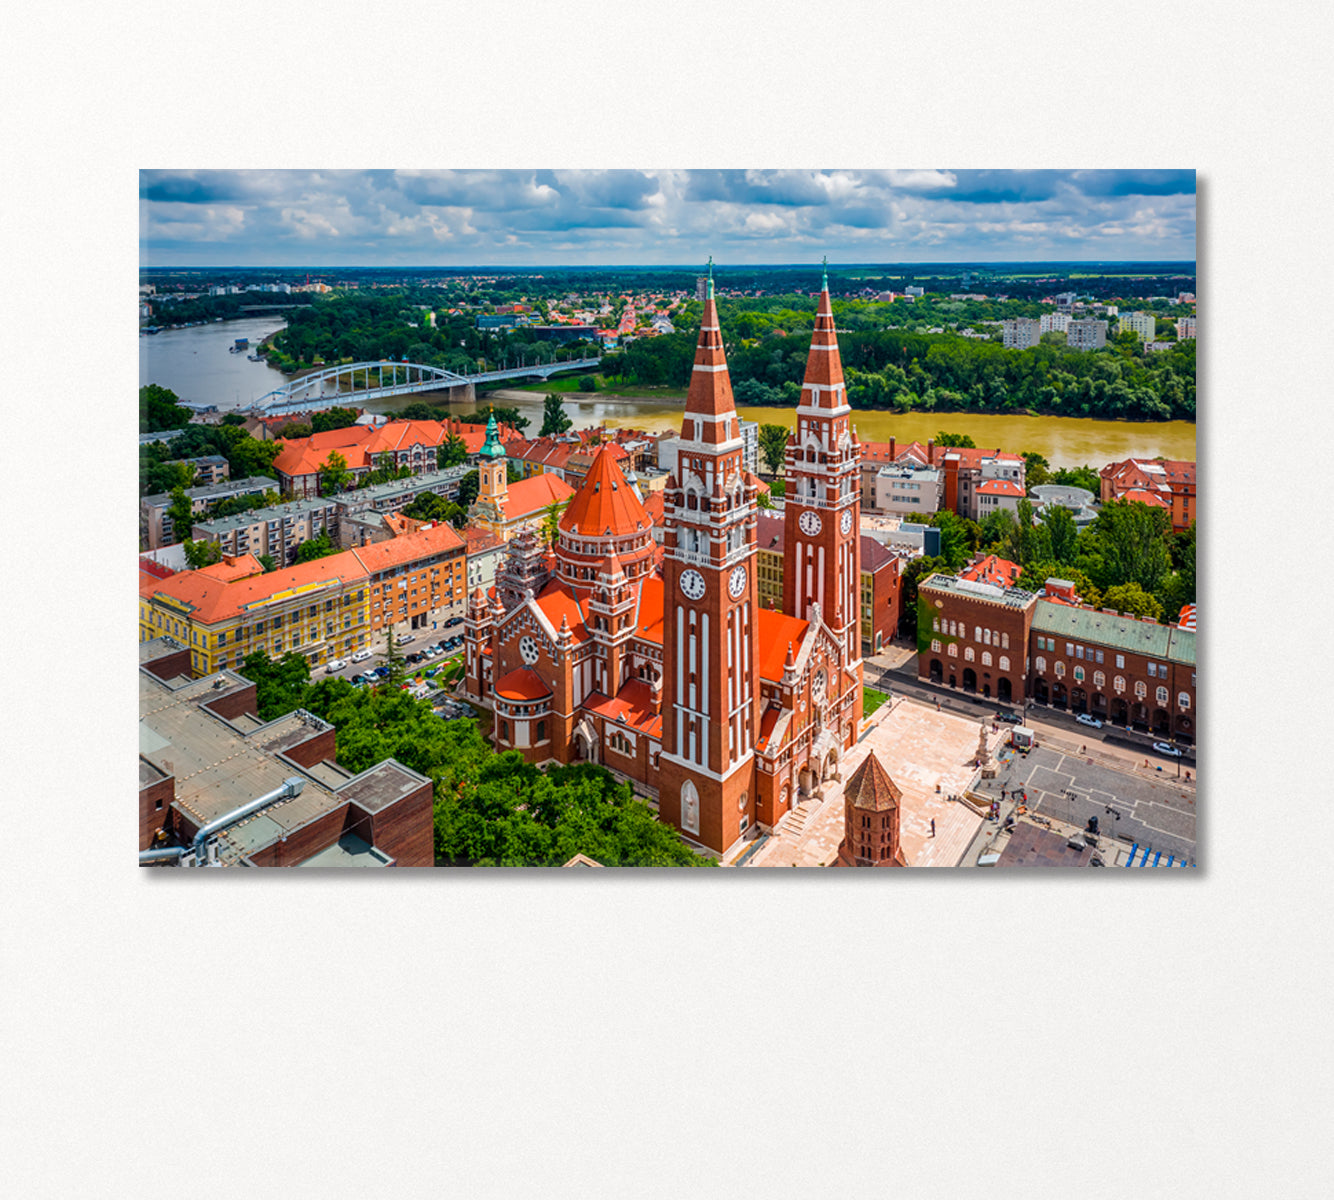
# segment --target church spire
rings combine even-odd
[[[844,387],[844,379],[829,291],[826,258],[821,292],[818,302],[812,339],[798,412],[813,414],[817,412],[848,411]]]
[[[710,275],[686,405],[686,426],[699,426],[686,439],[714,443],[726,442],[737,436],[735,406],[727,367],[712,280],[712,261],[710,257]],[[691,417],[701,418],[692,423]]]

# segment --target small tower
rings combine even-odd
[[[479,452],[479,481],[477,498],[469,514],[481,523],[488,525],[503,536],[506,506],[508,498],[508,475],[505,448],[499,439],[497,423],[493,412],[488,419],[485,443]]]
[[[845,830],[836,861],[838,866],[907,866],[899,842],[901,793],[872,751],[849,780],[844,790]]]

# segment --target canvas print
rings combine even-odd
[[[1191,868],[1196,860],[1196,183],[1194,170],[152,171],[140,173],[139,861],[145,867],[703,867]]]

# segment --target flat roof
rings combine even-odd
[[[954,576],[936,573],[920,583],[919,589],[928,588],[964,595],[1017,608],[1024,608],[1036,598],[1036,594],[1016,587],[1003,588],[999,586],[979,581],[965,580]]]
[[[292,501],[279,505],[256,509],[217,519],[195,522],[196,527],[209,532],[220,533],[297,515],[333,509],[332,499],[311,497]]]
[[[355,834],[343,834],[339,841],[296,865],[300,867],[322,868],[386,867],[393,861],[382,851]]]
[[[242,478],[237,480],[226,480],[213,484],[185,489],[186,496],[192,500],[226,498],[232,495],[248,492],[269,490],[278,491],[279,485],[276,479],[263,476]],[[165,506],[171,502],[171,493],[160,493],[141,497],[141,503],[150,507]]]

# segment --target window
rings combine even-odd
[[[984,667],[990,667],[992,664],[992,657],[989,651],[984,651],[981,656],[981,662]]]
[[[1187,711],[1190,707],[1190,696],[1188,692],[1183,691],[1178,693],[1177,703],[1179,708]]]
[[[969,646],[965,648],[964,657],[964,661],[971,662],[975,661],[975,652],[973,647]]]
[[[1084,648],[1081,644],[1075,647],[1076,651],[1076,657],[1081,660],[1084,658]]]
[[[952,657],[958,657],[958,642],[951,642],[947,648],[947,654]]]
[[[940,653],[942,643],[937,639],[933,639],[931,643],[931,651],[934,653]]]
[[[1157,665],[1151,662],[1147,664],[1147,673],[1150,678],[1156,677],[1157,673]]]
[[[1164,686],[1159,686],[1156,690],[1156,701],[1161,706],[1166,706],[1168,702],[1168,690]]]
[[[537,723],[536,734],[536,740],[539,742],[546,740],[545,724],[544,720]]]
[[[1045,673],[1046,669],[1046,659],[1042,656],[1038,656],[1034,661],[1035,670],[1040,673]]]
[[[1065,674],[1065,665],[1063,661],[1057,660],[1054,666],[1054,673],[1059,678],[1063,678]]]
[[[1065,652],[1066,657],[1074,657],[1074,648],[1072,643],[1066,643]]]
[[[1104,687],[1105,681],[1105,675],[1100,671],[1095,671],[1093,677],[1093,682],[1095,687],[1100,690]]]
[[[1003,672],[1008,672],[1010,669],[1010,661],[1008,656],[1001,655],[998,661],[998,669]]]
[[[1118,674],[1114,680],[1114,690],[1118,695],[1124,693],[1126,686],[1124,678]]]
[[[1116,659],[1116,664],[1117,669],[1125,669],[1125,660],[1124,655],[1117,654]]]
[[[1085,671],[1083,667],[1076,665],[1073,670],[1073,678],[1078,683],[1082,683],[1085,678]]]
[[[1001,647],[1005,649],[1010,649],[1009,642],[1008,633],[1003,632],[1001,635]]]
[[[980,626],[975,626],[974,633],[974,641],[980,642],[982,639],[982,631]]]
[[[1134,693],[1137,700],[1143,701],[1146,697],[1147,693],[1147,685],[1142,681],[1136,681],[1135,686]]]
[[[1096,662],[1101,665],[1104,661],[1104,652],[1100,649],[1096,651]]]
[[[933,617],[932,626],[933,632],[938,632],[940,628],[940,622],[938,617]]]

